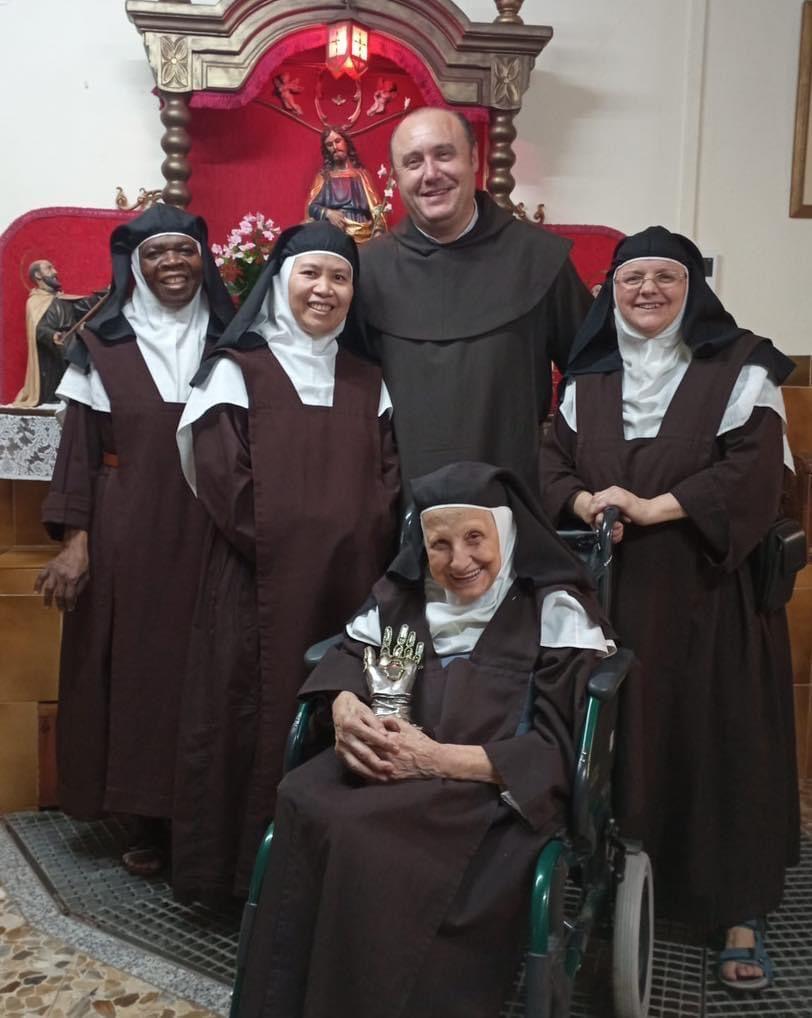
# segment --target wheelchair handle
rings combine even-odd
[[[617,507],[613,506],[608,506],[603,513],[603,519],[598,529],[598,548],[600,565],[605,568],[611,563],[613,555],[613,548],[611,536],[614,525],[619,519],[620,513]]]

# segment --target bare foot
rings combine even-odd
[[[731,981],[746,979],[757,979],[764,975],[761,966],[744,962],[728,961],[721,966],[721,974],[724,979]],[[755,935],[752,929],[742,926],[734,926],[727,930],[725,948],[753,948],[755,944]]]

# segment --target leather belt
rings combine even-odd
[[[102,462],[106,466],[117,468],[120,464],[119,459],[116,453],[103,451]]]

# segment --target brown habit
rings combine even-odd
[[[623,642],[634,649],[643,666],[642,680],[624,700],[622,716],[628,730],[619,746],[630,770],[644,783],[645,811],[623,822],[624,835],[641,837],[654,862],[657,904],[662,914],[709,930],[773,911],[781,899],[785,866],[797,860],[799,828],[790,660],[785,612],[765,616],[755,611],[748,555],[777,515],[782,485],[781,420],[771,409],[756,408],[745,426],[715,437],[739,370],[762,339],[748,334],[712,357],[694,357],[666,413],[657,438],[626,440],[623,434],[620,372],[577,375],[577,436],[558,415],[553,438],[542,455],[542,499],[551,518],[557,519],[577,490],[597,491],[616,483],[647,499],[670,490],[688,514],[685,520],[641,529],[628,524],[616,554],[613,622]]]
[[[425,620],[423,588],[403,588],[383,579],[374,590],[383,625],[409,624],[427,644],[427,659],[415,686],[414,718],[438,741],[482,745],[525,816],[502,802],[497,785],[436,779],[370,784],[351,776],[330,749],[290,773],[280,785],[275,838],[250,948],[240,1017],[251,1018],[496,1018],[525,940],[532,872],[539,849],[564,822],[575,748],[572,735],[579,723],[586,680],[594,660],[593,651],[539,649],[539,595],[523,583],[516,582],[467,659],[458,656],[444,667],[433,651]],[[304,697],[348,688],[367,701],[361,663],[362,645],[349,640],[314,672],[301,692]],[[534,721],[525,735],[516,733],[527,703],[529,682],[533,682]]]
[[[134,338],[109,345],[84,328],[82,338],[110,398],[111,414],[99,413],[78,402],[69,404],[52,485],[43,507],[43,518],[52,536],[60,538],[65,527],[89,530],[90,581],[73,613],[65,613],[61,656],[58,743],[60,804],[67,813],[92,818],[107,810],[153,817],[171,817],[179,704],[206,516],[188,488],[180,468],[174,435],[184,404],[163,402]],[[104,452],[117,456],[118,466],[103,464]]]
[[[195,455],[199,496],[213,517],[195,620],[185,698],[173,838],[173,886],[180,897],[218,898],[245,893],[257,848],[273,812],[287,734],[296,709],[296,695],[304,678],[303,655],[309,645],[339,631],[362,602],[392,551],[399,475],[387,423],[378,419],[381,370],[340,349],[337,357],[333,407],[306,406],[267,346],[246,352],[227,352],[241,367],[249,395],[250,413],[231,407],[215,407],[195,425]]]
[[[453,462],[482,461],[515,471],[538,492],[538,434],[552,402],[551,360],[564,370],[575,333],[593,301],[568,258],[569,242],[515,219],[484,193],[477,193],[479,216],[472,230],[450,244],[438,244],[421,233],[407,217],[391,233],[372,240],[361,249],[361,287],[368,329],[394,404],[393,422],[404,479],[410,480]]]

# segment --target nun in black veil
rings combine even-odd
[[[389,421],[391,405],[378,367],[355,354],[365,346],[357,305],[358,259],[354,241],[326,221],[289,228],[281,234],[257,284],[199,372],[177,434],[184,473],[211,517],[191,646],[176,787],[176,821],[173,831],[173,887],[180,897],[215,901],[246,893],[254,856],[273,812],[288,730],[296,710],[296,694],[304,678],[303,656],[307,646],[336,632],[362,601],[392,552],[400,478]]]
[[[346,629],[343,645],[328,654],[299,694],[331,703],[336,745],[289,773],[280,786],[274,839],[250,945],[241,997],[240,1018],[380,1018],[496,1018],[521,956],[532,875],[539,849],[567,821],[567,803],[587,680],[597,659],[615,651],[581,563],[558,539],[524,483],[508,471],[479,463],[458,463],[411,482],[417,511],[404,546]],[[374,668],[389,627],[397,634],[405,624],[424,645],[424,660],[414,683],[411,713],[416,725],[372,712],[364,668]]]
[[[702,255],[690,240],[656,225],[620,242],[603,288],[574,342],[565,390],[552,435],[542,454],[542,502],[553,520],[575,516],[592,526],[608,504],[621,509],[614,573],[613,624],[643,664],[641,680],[625,697],[623,718],[628,729],[620,752],[646,783],[643,815],[621,818],[624,833],[642,839],[654,865],[658,909],[668,917],[725,934],[726,945],[719,958],[719,978],[732,989],[751,990],[767,986],[773,973],[763,943],[764,917],[780,903],[786,867],[798,858],[799,826],[791,664],[785,612],[758,609],[749,557],[778,516],[785,468],[793,466],[785,436],[785,414],[780,387],[793,365],[770,341],[738,326],[705,281]]]
[[[56,393],[68,404],[53,479],[42,509],[49,535],[64,542],[61,553],[39,574],[38,588],[64,610],[57,737],[60,806],[71,815],[89,819],[110,811],[139,819],[123,862],[134,873],[147,875],[161,868],[166,855],[166,822],[171,816],[180,701],[206,518],[181,473],[174,435],[201,358],[233,318],[233,307],[209,251],[205,221],[172,206],[157,205],[114,230],[111,237],[112,282],[109,295],[69,347],[69,365]]]

